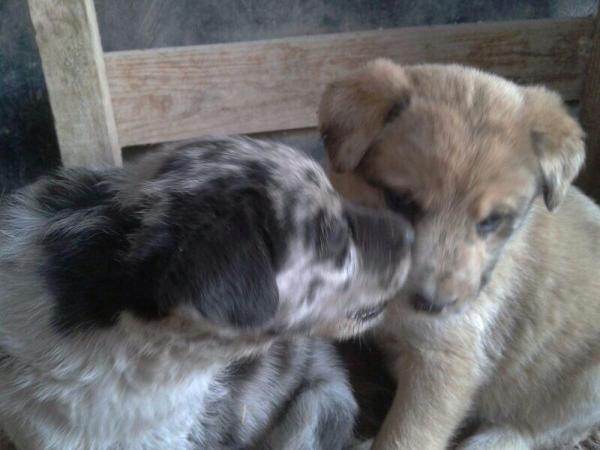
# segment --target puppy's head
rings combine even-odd
[[[370,206],[384,208],[410,217],[415,227],[416,242],[413,251],[413,264],[406,288],[406,301],[418,310],[433,312],[456,309],[475,298],[488,281],[505,244],[524,221],[535,197],[542,195],[548,210],[556,210],[584,161],[583,131],[569,115],[557,95],[541,87],[520,87],[499,77],[464,67],[431,65],[403,67],[386,60],[376,60],[357,73],[331,84],[324,94],[320,108],[320,128],[328,152],[333,185],[349,198]]]
[[[345,204],[331,186],[324,172],[315,162],[285,146],[244,139],[227,139],[189,143],[173,147],[110,180],[93,181],[88,190],[101,190],[88,200],[84,222],[71,197],[61,204],[56,195],[38,194],[39,201],[64,219],[42,242],[48,258],[46,278],[57,304],[56,323],[65,328],[94,325],[110,326],[124,315],[135,320],[210,339],[234,340],[241,336],[257,338],[297,332],[341,337],[357,333],[375,322],[386,300],[401,287],[407,272],[413,228],[405,221],[388,212],[373,212]],[[77,196],[74,180],[53,179],[46,187],[67,197]]]

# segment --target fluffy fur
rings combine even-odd
[[[353,335],[376,323],[385,301],[401,286],[408,270],[411,225],[389,214],[379,214],[343,204],[316,163],[286,146],[240,138],[188,142],[169,147],[129,168],[103,171],[64,169],[1,201],[0,212],[0,424],[19,449],[91,450],[212,449],[250,448],[265,449],[340,449],[349,443],[356,406],[343,371],[325,338]],[[375,242],[374,234],[385,239],[385,248]]]
[[[447,449],[461,424],[470,423],[477,431],[457,444],[461,450],[551,449],[575,444],[600,422],[600,209],[571,184],[584,161],[583,131],[567,113],[558,95],[541,87],[521,87],[499,77],[461,66],[427,65],[404,67],[379,59],[351,76],[329,85],[320,106],[320,125],[330,158],[332,183],[347,197],[373,207],[386,208],[411,218],[416,234],[410,273],[406,284],[389,309],[377,336],[399,385],[392,405],[372,449]]]

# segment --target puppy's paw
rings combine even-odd
[[[468,438],[456,447],[456,450],[531,450],[532,446],[528,442],[517,430],[509,427],[492,427],[480,428],[474,435]]]

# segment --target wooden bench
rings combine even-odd
[[[566,101],[579,101],[580,118],[588,134],[588,164],[579,181],[583,187],[600,199],[600,29],[593,18],[557,19],[420,27],[334,34],[260,41],[106,53],[102,50],[93,0],[28,0],[52,107],[63,165],[122,165],[121,147],[177,140],[212,133],[250,133],[315,127],[319,97],[325,83],[353,69],[376,56],[388,57],[403,63],[438,62],[459,62],[492,71],[522,83],[545,85],[560,92]]]

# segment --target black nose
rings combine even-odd
[[[401,216],[385,210],[370,209],[347,203],[345,207],[345,211],[355,243],[365,259],[370,264],[380,264],[382,269],[389,268],[397,264],[407,257],[414,240],[414,231],[409,222]]]
[[[448,306],[456,302],[456,298],[445,297],[441,297],[437,298],[433,296],[422,293],[415,293],[412,297],[412,302],[413,306],[417,311],[421,311],[429,313],[438,313],[444,310]]]

